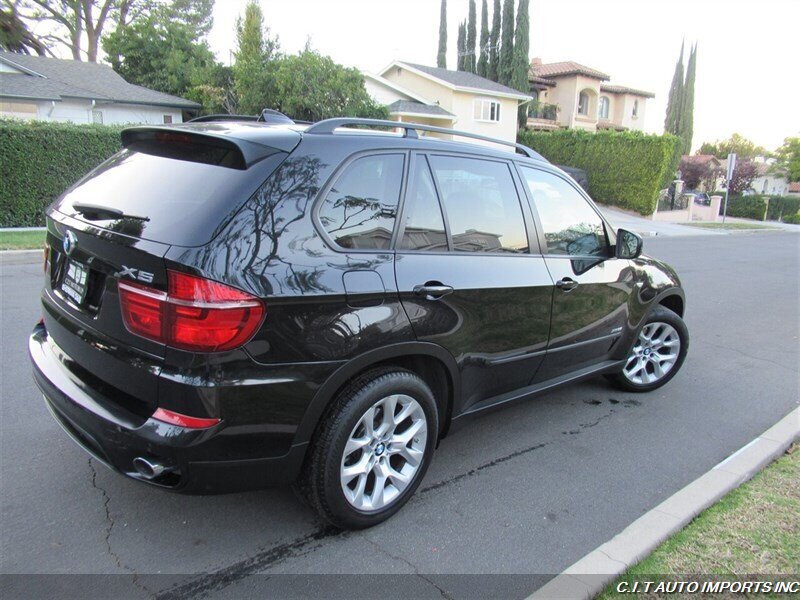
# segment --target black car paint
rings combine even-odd
[[[137,454],[152,456],[180,469],[180,480],[155,481],[184,492],[233,491],[293,480],[300,469],[307,445],[336,392],[352,377],[379,363],[414,364],[438,382],[443,434],[469,416],[579,378],[618,369],[650,307],[668,298],[682,312],[684,297],[675,271],[650,258],[555,257],[542,254],[543,236],[514,162],[558,173],[552,165],[499,151],[428,139],[336,134],[306,136],[249,199],[214,228],[210,243],[196,247],[171,246],[142,239],[124,219],[106,228],[61,212],[58,201],[48,212],[48,245],[52,251],[51,271],[42,294],[44,321],[30,337],[35,376],[59,422],[91,452],[124,474],[138,478],[130,463]],[[528,255],[500,255],[349,250],[333,247],[314,216],[315,204],[346,160],[357,155],[389,150],[406,154],[406,172],[414,152],[489,157],[511,164],[531,244]],[[153,286],[165,290],[167,268],[218,280],[266,299],[267,317],[262,327],[246,346],[226,353],[200,354],[168,348],[132,335],[105,311],[118,311],[116,284],[122,265],[154,273]],[[76,233],[79,251],[75,256],[102,275],[105,297],[95,314],[76,308],[57,291],[57,272],[64,259],[60,243],[67,229]],[[202,432],[182,430],[148,418],[156,405],[185,414],[222,418],[222,424]],[[438,299],[422,297],[413,288],[431,282],[453,286],[453,293]],[[566,276],[580,283],[573,291],[560,290],[553,284]],[[255,130],[247,129],[249,143],[258,138]]]

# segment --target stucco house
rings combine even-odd
[[[444,69],[400,61],[393,61],[377,74],[364,73],[366,89],[375,101],[387,106],[392,120],[403,122],[410,121],[455,129],[515,142],[518,126],[518,106],[531,101],[531,96],[472,73]],[[438,134],[428,134],[434,136],[448,138],[453,136]],[[496,146],[508,150],[506,146]]]
[[[771,195],[778,195],[782,196],[788,194],[790,185],[786,177],[782,174],[774,171],[772,164],[767,162],[756,162],[756,169],[757,175],[752,182],[750,187],[756,194]]]
[[[157,124],[182,122],[184,113],[194,116],[202,106],[198,103],[128,83],[109,66],[102,64],[20,54],[0,51],[0,117],[81,123],[120,124]]]
[[[577,128],[595,131],[602,129],[627,130],[643,130],[647,99],[654,98],[653,93],[610,83],[610,76],[596,69],[571,61],[545,63],[539,58],[533,58],[528,75],[533,99],[527,127],[533,129]]]

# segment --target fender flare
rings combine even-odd
[[[297,429],[293,445],[306,443],[310,441],[322,416],[339,389],[353,377],[374,365],[396,358],[414,356],[426,356],[439,360],[445,367],[452,385],[453,405],[460,396],[460,377],[457,363],[451,353],[441,346],[427,342],[402,342],[366,352],[346,362],[331,375],[316,392]]]

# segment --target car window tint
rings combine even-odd
[[[381,154],[359,158],[346,167],[326,196],[319,213],[321,223],[332,239],[341,247],[353,249],[387,249],[390,245],[399,199],[403,170],[403,154]]]
[[[403,236],[399,248],[422,251],[444,251],[448,249],[445,227],[439,202],[433,180],[427,162],[424,157],[417,157],[414,168],[414,174],[406,197],[405,224]]]
[[[543,228],[549,254],[593,256],[607,255],[609,251],[603,221],[582,195],[566,180],[554,174],[522,166],[521,171],[531,194]]]
[[[520,253],[528,251],[528,241],[520,203],[508,165],[500,162],[457,157],[431,156],[431,162],[442,197],[449,226],[454,250],[469,252],[507,252]]]

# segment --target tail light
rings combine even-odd
[[[174,271],[168,271],[168,293],[136,283],[121,280],[118,285],[123,320],[128,330],[137,335],[179,349],[201,352],[217,352],[230,350],[245,344],[256,332],[261,324],[266,311],[263,302],[253,295],[215,281]]]

